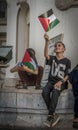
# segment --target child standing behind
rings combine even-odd
[[[69,76],[69,80],[72,85],[72,89],[74,97],[74,113],[73,126],[74,128],[78,128],[78,64],[71,72]]]

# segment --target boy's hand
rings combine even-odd
[[[54,86],[56,89],[61,90],[61,88],[62,82],[60,81],[58,81]]]
[[[48,42],[49,38],[49,37],[45,32],[44,36],[45,40],[47,40]]]

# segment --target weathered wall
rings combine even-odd
[[[34,48],[36,52],[36,56],[39,64],[44,65],[44,57],[43,53],[44,45],[44,39],[43,37],[45,32],[44,31],[38,19],[38,16],[43,13],[52,8],[56,17],[60,20],[60,24],[58,24],[55,28],[48,32],[48,34],[50,37],[51,38],[61,33],[65,34],[64,35],[64,40],[63,40],[66,46],[66,51],[65,55],[71,59],[72,63],[72,67],[74,67],[77,63],[77,58],[78,44],[78,40],[77,36],[78,32],[78,13],[78,8],[72,8],[68,10],[64,11],[63,12],[57,9],[55,5],[54,0],[40,0],[42,1],[36,0],[28,0],[28,1],[30,8],[30,37],[29,42],[30,40],[29,46]],[[14,0],[8,0],[8,19],[7,24],[8,22],[7,29],[7,44],[9,45],[13,45],[13,58],[11,62],[10,63],[10,68],[7,69],[6,77],[13,77],[14,75],[9,72],[9,69],[15,64],[16,46],[16,23],[18,8],[19,8],[16,3],[18,2]]]

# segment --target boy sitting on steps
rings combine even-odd
[[[45,41],[44,55],[46,59],[46,64],[50,65],[50,71],[48,79],[48,83],[47,84],[43,89],[42,95],[47,106],[49,112],[48,115],[46,122],[44,124],[49,127],[51,127],[55,126],[58,121],[60,120],[59,116],[55,114],[55,110],[58,102],[58,97],[59,99],[60,94],[63,90],[67,88],[68,82],[67,84],[68,76],[71,66],[71,63],[69,59],[65,57],[64,58],[65,45],[60,41],[56,43],[55,42],[54,51],[56,55],[54,56],[52,56],[48,55],[48,51],[49,37],[47,34],[44,35]],[[52,92],[52,96],[51,94]]]

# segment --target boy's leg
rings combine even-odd
[[[49,114],[54,116],[54,120],[53,118],[51,126],[53,127],[54,126],[59,122],[60,118],[56,113],[55,115],[56,106],[57,108],[58,99],[60,95],[60,94],[67,86],[66,85],[62,85],[61,90],[59,90],[55,88],[53,89],[51,99],[49,111]]]
[[[48,109],[49,110],[50,103],[51,99],[50,98],[50,94],[53,88],[52,84],[51,84],[49,81],[45,87],[44,87],[42,92],[42,96],[45,102]]]
[[[51,100],[50,104],[49,113],[51,115],[55,113],[55,111],[58,101],[58,99],[60,95],[60,91],[54,88],[52,92]]]
[[[55,89],[52,84],[50,90],[48,87],[48,83],[47,86],[43,89],[43,93],[42,94],[45,101],[49,110],[49,112],[47,120],[45,123],[46,126],[51,127],[55,126],[56,124],[56,122],[57,124],[60,119],[60,118],[56,113],[55,115],[55,111],[58,101],[58,97],[60,96],[60,92],[64,90],[65,88],[65,86],[63,86],[62,85],[61,90]],[[52,90],[52,95],[50,95],[50,93]],[[50,87],[50,86],[49,85],[49,87]],[[46,101],[46,99],[47,99],[47,100]]]
[[[58,99],[60,95],[60,91],[54,88],[52,92],[51,100],[50,105],[49,111],[49,115],[52,115],[52,119],[53,118],[51,122],[51,126],[49,127],[53,127],[54,126],[59,122],[60,118],[56,113],[55,115],[55,111],[58,101]]]
[[[23,71],[19,70],[18,73],[20,78],[22,82],[27,84],[27,86],[31,86],[35,85],[36,81],[36,75],[31,74],[33,75],[27,75],[29,74],[25,71]]]
[[[55,123],[57,123],[57,121],[59,121],[60,118],[59,118],[59,116],[55,114],[55,108],[56,108],[57,102],[58,101],[58,98],[60,94],[60,91],[58,91],[57,89],[53,89],[53,91],[52,91],[52,96],[48,98],[50,98],[50,102],[49,99],[47,100],[47,105],[49,101],[49,108],[48,108],[49,109],[49,114],[48,114],[48,117],[45,123],[44,123],[47,127],[52,127],[52,125],[55,125]],[[48,93],[47,96],[48,96]],[[56,121],[56,122],[55,121]]]
[[[39,72],[37,76],[36,77],[36,82],[35,89],[40,89],[41,87],[40,83],[41,85],[41,81],[43,74],[43,67],[41,66],[39,66],[38,69]]]
[[[53,88],[53,86],[49,81],[47,84],[43,89],[42,95],[46,104],[46,105],[49,111],[49,109],[51,99],[50,98],[50,94]],[[48,127],[52,126],[51,125],[52,117],[53,116],[48,114],[47,120],[44,122],[44,126],[45,125]]]
[[[61,89],[59,91],[57,88],[53,88],[52,95],[51,94],[51,99],[49,111],[50,114],[54,114],[55,112],[56,106],[57,108],[58,99],[60,95],[61,92],[67,88],[67,84],[63,84],[61,87]]]

